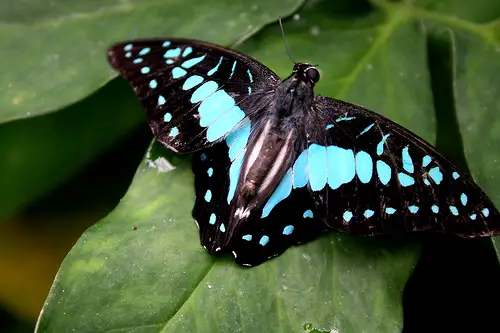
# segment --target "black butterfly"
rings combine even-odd
[[[157,140],[167,147],[179,153],[193,153],[193,168],[195,176],[196,199],[193,215],[199,226],[201,243],[210,253],[231,251],[237,263],[249,266],[257,265],[284,252],[288,247],[314,239],[321,233],[331,229],[358,235],[372,235],[425,230],[451,233],[464,237],[492,236],[500,233],[500,216],[490,200],[468,175],[462,173],[424,140],[388,119],[364,108],[331,98],[314,95],[313,90],[320,74],[312,64],[296,63],[290,76],[284,80],[256,60],[232,50],[208,43],[185,39],[151,39],[131,41],[114,45],[108,51],[109,62],[132,86],[147,113],[150,126]]]

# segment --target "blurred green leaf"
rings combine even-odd
[[[112,0],[104,1],[100,0],[76,1],[53,0],[49,1],[21,1],[0,3],[0,39],[2,43],[0,54],[0,91],[0,123],[29,116],[44,114],[66,106],[89,95],[115,76],[107,62],[106,50],[112,43],[129,38],[163,36],[194,37],[223,44],[230,44],[257,31],[264,25],[275,20],[279,15],[286,16],[298,8],[304,0],[255,1],[249,6],[247,1],[222,0],[208,1],[198,0],[130,1]]]
[[[332,233],[305,245],[291,248],[283,255],[255,268],[244,269],[234,264],[231,259],[209,256],[199,245],[199,238],[190,214],[193,203],[192,177],[188,160],[163,151],[152,156],[165,158],[177,168],[168,172],[160,172],[145,161],[139,168],[131,188],[115,211],[84,234],[64,261],[54,283],[39,321],[37,332],[58,332],[62,329],[89,332],[98,331],[171,332],[298,332],[312,329],[345,332],[400,332],[402,325],[401,296],[403,287],[419,255],[419,247],[405,239],[351,237]],[[449,105],[456,114],[457,132],[461,134],[466,150],[459,142],[445,149],[465,157],[472,174],[500,207],[498,184],[483,177],[484,168],[496,168],[499,152],[484,146],[496,140],[494,95],[486,92],[497,87],[494,80],[500,61],[492,56],[498,49],[496,23],[486,24],[500,4],[484,1],[467,5],[480,7],[468,12],[460,6],[448,6],[449,15],[429,1],[403,3],[378,1],[372,7],[363,1],[338,1],[333,3],[326,1],[309,1],[295,18],[286,22],[285,31],[295,60],[320,64],[322,79],[317,87],[319,93],[361,104],[384,114],[433,143],[438,138],[435,107],[442,98],[432,91],[428,60],[427,35],[449,34],[451,60],[456,70],[448,81],[455,91],[456,105]],[[284,76],[290,73],[290,62],[286,62],[279,27],[274,23],[239,48]],[[485,91],[478,92],[470,88],[476,85]]]
[[[122,140],[124,136],[146,120],[144,114],[140,109],[137,99],[122,80],[116,80],[95,94],[61,112],[25,120],[20,120],[0,125],[0,150],[3,154],[0,170],[0,221],[8,218],[31,202],[52,190],[105,151]]]

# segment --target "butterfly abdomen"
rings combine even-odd
[[[293,145],[296,133],[293,129],[288,133],[283,133],[279,127],[279,123],[273,116],[270,119],[262,123],[262,128],[256,129],[254,138],[250,141],[242,168],[242,172],[239,179],[235,201],[235,218],[243,218],[249,216],[252,211],[262,206],[272,193],[283,177],[292,162],[294,155],[294,149]]]

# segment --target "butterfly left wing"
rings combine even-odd
[[[196,153],[193,157],[193,169],[195,177],[196,200],[192,215],[198,223],[201,244],[206,248],[209,253],[224,252],[232,253],[237,263],[247,266],[254,266],[283,253],[288,247],[314,239],[328,228],[314,212],[314,202],[307,188],[293,189],[292,176],[290,170],[285,176],[264,207],[254,210],[237,231],[226,241],[230,227],[228,223],[237,223],[231,215],[230,204],[234,197],[239,174],[250,135],[250,123],[246,124],[230,135],[225,142]]]
[[[259,115],[258,97],[270,91],[279,83],[279,79],[275,73],[255,60],[238,52],[209,43],[186,39],[172,38],[167,40],[163,39],[134,40],[117,44],[108,49],[108,59],[111,64],[132,86],[147,114],[149,124],[157,140],[167,147],[177,152],[187,153],[203,149],[223,140],[229,133],[237,128],[246,117],[253,119]]]
[[[341,101],[325,97],[316,97],[312,113],[306,127],[308,147],[298,160],[303,159],[303,168],[297,168],[295,174],[304,174],[315,199],[315,212],[332,228],[353,234],[364,235],[386,234],[395,232],[427,230],[450,233],[465,237],[492,236],[500,233],[500,214],[491,201],[472,179],[447,160],[431,145],[406,129],[386,118],[366,109]]]

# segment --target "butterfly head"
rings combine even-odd
[[[303,81],[310,85],[312,88],[319,81],[320,77],[320,76],[319,72],[314,65],[306,63],[296,63],[293,68],[292,76],[301,81]]]

